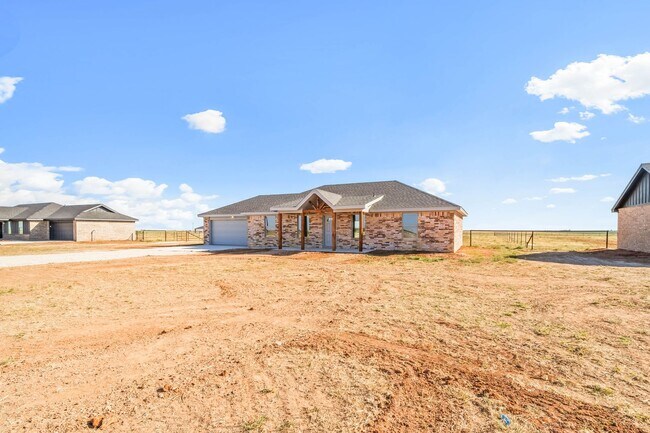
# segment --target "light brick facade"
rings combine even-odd
[[[113,240],[122,241],[135,239],[135,222],[121,221],[77,221],[74,223],[75,237],[75,241],[94,241]]]
[[[365,221],[363,250],[378,250],[448,252],[456,252],[462,245],[462,217],[452,211],[437,211],[435,212],[418,212],[418,236],[411,238],[404,236],[401,212],[364,213]],[[262,215],[248,216],[248,246],[252,248],[278,248],[278,235],[267,235]],[[353,213],[337,213],[336,228],[337,250],[358,249],[358,239],[353,239],[352,220]],[[305,247],[309,249],[321,249],[328,250],[332,247],[323,247],[323,218],[334,214],[326,212],[309,212],[309,233],[305,239]],[[298,214],[282,214],[283,247],[300,247],[300,234],[298,230]],[[204,220],[204,228],[209,232],[209,218]],[[205,236],[205,244],[210,242],[209,233]],[[279,218],[276,218],[276,232],[279,224]]]
[[[650,253],[650,204],[645,204],[641,205],[618,208],[618,248],[626,250],[646,252]]]

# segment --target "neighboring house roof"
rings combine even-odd
[[[640,165],[635,173],[612,208],[612,212],[617,212],[619,208],[625,207],[631,194],[637,191],[637,187],[640,182],[644,181],[650,184],[650,163],[645,163]],[[640,191],[648,197],[650,197],[650,189],[646,188],[644,191]]]
[[[453,210],[468,215],[462,207],[453,203],[413,187],[397,181],[382,181],[380,182],[371,182],[323,185],[311,190],[293,194],[261,195],[200,214],[199,217],[211,216],[250,214],[297,210],[314,195],[318,196],[334,210],[370,210],[374,212],[421,210]]]
[[[137,219],[121,214],[101,204],[77,205],[62,205],[55,203],[40,203],[36,204],[22,204],[12,207],[0,207],[0,220],[43,220],[60,221],[83,220],[124,221],[137,221]]]

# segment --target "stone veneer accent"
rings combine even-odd
[[[645,252],[650,253],[650,203],[641,205],[619,208],[618,211],[618,248],[626,250]]]
[[[456,252],[462,245],[462,218],[457,213],[449,211],[438,211],[434,212],[418,212],[418,238],[404,239],[402,233],[402,212],[365,213],[364,250],[390,250],[407,251],[412,250],[436,252]],[[277,237],[266,237],[263,216],[248,216],[248,245],[253,248],[277,248]],[[358,248],[358,240],[352,238],[352,213],[338,213],[337,218],[337,249],[351,249]],[[311,249],[323,249],[323,216],[332,214],[322,213],[310,213],[310,233],[305,239],[305,247]],[[300,235],[297,229],[298,214],[283,214],[283,247],[300,247]],[[276,217],[276,228],[279,221]]]
[[[204,244],[210,244],[211,238],[210,224],[210,220],[208,217],[204,217],[203,220],[203,236]]]

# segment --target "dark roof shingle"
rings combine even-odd
[[[380,197],[383,197],[371,206],[370,210],[373,212],[411,210],[456,210],[465,213],[461,206],[397,181],[381,181],[379,182],[371,182],[325,185],[299,193],[268,195],[261,195],[238,202],[200,214],[199,217],[206,216],[235,215],[249,213],[258,213],[271,212],[271,208],[289,208],[297,206],[307,195],[317,191],[325,197],[336,200],[335,207],[357,207],[362,208],[368,203]]]

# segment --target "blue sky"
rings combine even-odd
[[[647,22],[650,6],[647,1],[607,2],[532,1],[360,2],[82,1],[0,1],[0,78],[0,146],[0,205],[42,199],[62,202],[101,201],[141,219],[143,227],[190,227],[199,223],[195,213],[258,194],[301,191],[320,184],[393,179],[425,188],[463,206],[469,213],[465,228],[599,229],[616,227],[611,205],[640,163],[650,161],[650,97],[650,70]],[[346,168],[332,173],[313,173],[299,167],[321,159],[343,160],[325,165],[325,169]],[[526,89],[533,77],[540,80]]]

